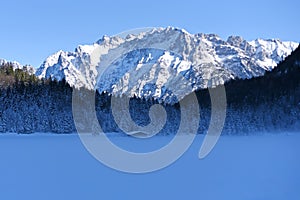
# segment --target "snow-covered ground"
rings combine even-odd
[[[63,199],[81,200],[104,199],[189,199],[221,200],[225,199],[234,200],[298,199],[300,195],[300,134],[294,133],[292,134],[240,136],[222,136],[213,151],[203,160],[198,160],[198,152],[203,140],[203,135],[197,136],[190,149],[178,160],[167,168],[149,174],[129,174],[116,171],[105,166],[92,157],[84,147],[77,134],[67,135],[39,134],[27,135],[0,134],[0,199],[56,200]],[[141,140],[117,136],[111,138],[118,145],[129,148],[129,150],[143,151],[152,150],[169,142],[172,136],[156,136],[149,140]]]

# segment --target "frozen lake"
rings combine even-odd
[[[194,199],[219,200],[226,199],[233,200],[295,199],[300,198],[300,134],[292,134],[244,136],[222,136],[209,156],[202,160],[198,160],[198,152],[203,139],[203,135],[198,135],[189,150],[178,160],[168,167],[155,172],[144,174],[129,174],[116,171],[105,166],[91,156],[81,143],[78,135],[58,135],[44,134],[22,135],[0,135],[0,156],[1,160],[0,169],[0,199],[56,200],[109,199]],[[146,145],[128,137],[119,137],[113,137],[114,142],[122,146],[123,145],[130,149],[134,147],[152,149],[162,146],[170,140],[172,136],[155,136],[152,140],[153,144]]]

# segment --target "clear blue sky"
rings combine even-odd
[[[154,26],[173,26],[183,28],[192,33],[216,33],[225,39],[230,35],[240,35],[249,40],[257,38],[278,38],[286,40],[300,41],[300,0],[252,0],[244,1],[240,0],[206,1],[193,0],[163,1],[150,0],[118,1],[110,0],[106,1],[96,0],[74,1],[53,0],[49,1],[37,0],[29,0],[21,1],[12,0],[1,2],[0,20],[1,24],[0,47],[0,57],[9,60],[16,60],[24,64],[31,64],[38,67],[47,56],[59,50],[73,51],[77,45],[92,43],[104,35],[113,35],[126,30],[134,28]]]

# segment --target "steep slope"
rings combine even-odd
[[[245,80],[235,80],[231,81],[225,85],[228,106],[227,119],[225,131],[233,133],[233,130],[253,132],[260,131],[272,132],[289,131],[294,131],[299,132],[300,126],[300,67],[299,63],[300,59],[300,46],[295,51],[282,62],[281,61],[274,70],[266,72],[264,76],[254,78]]]
[[[276,68],[270,72],[267,72],[266,75],[267,78],[281,77],[295,75],[293,76],[298,76],[297,81],[300,82],[300,47],[297,48],[297,49],[282,62],[280,62]]]
[[[125,38],[104,36],[102,39],[91,45],[86,45],[80,46],[73,52],[66,52],[60,51],[53,55],[48,57],[35,74],[41,78],[50,78],[58,80],[65,79],[68,84],[77,88],[84,87],[90,89],[97,89],[100,93],[104,92],[108,92],[115,95],[124,95],[130,97],[136,96],[142,98],[152,98],[171,103],[181,99],[191,92],[200,89],[217,86],[233,79],[247,79],[263,75],[267,71],[273,69],[275,65],[291,53],[298,45],[298,43],[292,42],[283,42],[279,40],[267,40],[259,39],[249,42],[238,36],[231,36],[225,41],[215,34],[197,34],[193,35],[183,30],[175,28],[169,27],[155,29],[135,35],[129,35]],[[177,95],[172,94],[175,90]]]
[[[224,134],[257,134],[260,132],[292,131],[293,130],[299,132],[300,126],[300,69],[299,65],[300,57],[300,48],[298,47],[295,51],[282,62],[273,70],[262,76],[250,79],[246,79],[232,80],[225,84],[227,100],[227,112],[225,124],[223,131]],[[40,80],[35,82],[14,84],[9,87],[0,87],[0,132],[6,133],[9,132],[28,133],[41,132],[64,133],[74,133],[76,130],[73,119],[72,108],[72,88],[63,81],[59,82],[47,80],[44,81]],[[96,114],[102,129],[106,132],[122,132],[116,122],[111,110],[111,96],[106,93],[100,94],[96,92]],[[150,122],[149,114],[149,110],[152,105],[158,103],[157,101],[146,101],[139,98],[130,98],[130,114],[133,121],[138,125],[145,126]],[[211,120],[210,99],[207,88],[196,92],[199,99],[201,119],[199,123],[198,133],[205,133]],[[165,107],[167,115],[167,122],[159,134],[176,134],[181,120],[181,108],[179,104],[171,105],[161,105]],[[90,120],[89,115],[84,110],[80,110],[81,114],[86,120]]]

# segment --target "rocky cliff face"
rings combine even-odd
[[[170,103],[181,99],[193,91],[210,87],[214,87],[234,79],[247,79],[259,76],[272,69],[299,45],[294,42],[283,42],[275,39],[269,40],[258,39],[253,41],[247,41],[238,36],[230,36],[226,41],[214,34],[192,34],[180,29],[170,27],[155,29],[135,35],[129,35],[125,38],[105,36],[94,44],[80,46],[73,52],[66,52],[60,51],[53,55],[49,56],[36,72],[37,76],[41,78],[51,78],[57,80],[65,79],[68,84],[77,88],[83,87],[101,92],[107,92],[114,95],[124,95],[129,97],[152,98]],[[171,91],[176,91],[176,97],[172,96]]]

